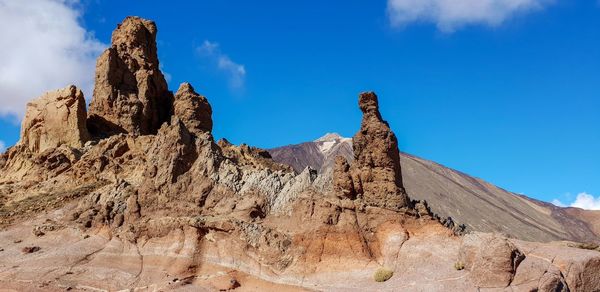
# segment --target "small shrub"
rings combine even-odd
[[[590,250],[600,251],[600,247],[598,244],[592,243],[574,243],[567,246],[572,247],[583,249]]]
[[[384,282],[390,279],[393,275],[393,271],[389,270],[385,268],[381,268],[377,270],[374,275],[374,280],[377,282]]]
[[[598,244],[592,243],[582,243],[579,248],[583,249],[592,250],[598,250],[600,247]]]
[[[464,268],[464,263],[463,263],[459,261],[455,263],[454,266],[455,269],[461,271],[459,270],[463,270],[465,267]]]
[[[41,248],[38,246],[29,246],[22,248],[22,250],[21,251],[26,254],[33,253],[39,251]]]

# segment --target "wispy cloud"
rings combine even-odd
[[[227,76],[230,87],[237,89],[243,88],[244,86],[246,74],[246,70],[244,65],[234,62],[229,56],[222,52],[218,43],[205,40],[201,46],[197,48],[197,51],[200,56],[208,59],[213,62],[217,69],[226,74]]]
[[[561,207],[567,207],[566,205],[559,200],[557,199],[555,199],[550,202],[556,206]]]
[[[578,194],[573,202],[568,207],[575,207],[588,210],[600,210],[600,196],[596,197],[594,195],[584,192]],[[553,199],[552,204],[561,207],[566,207],[568,206],[557,199]]]
[[[26,103],[47,91],[64,87],[70,84],[74,84],[81,88],[85,93],[90,94],[93,86],[95,59],[105,46],[97,40],[80,23],[81,11],[79,1],[75,0],[30,0],[24,1],[0,0],[0,55],[2,59],[0,67],[0,98],[2,105],[0,109],[0,116],[11,116],[20,119],[24,114]]]
[[[172,75],[169,73],[165,71],[164,67],[164,63],[160,63],[159,68],[161,72],[162,72],[164,77],[168,84],[169,83],[170,83],[172,79]]]
[[[2,153],[6,150],[6,146],[4,141],[0,140],[0,153]]]
[[[452,32],[461,27],[468,25],[482,24],[490,26],[497,26],[503,23],[507,19],[517,14],[521,14],[540,9],[554,0],[388,0],[387,7],[389,19],[392,25],[398,27],[404,26],[414,22],[427,22],[436,24],[439,30],[445,32]]]

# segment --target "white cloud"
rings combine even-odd
[[[82,89],[89,100],[93,86],[95,59],[105,46],[94,38],[80,23],[81,11],[76,7],[80,4],[75,0],[29,0],[25,1],[5,0],[0,0],[0,116],[11,116],[19,119],[23,117],[26,103],[47,91],[64,87],[70,84],[74,84]]]
[[[2,153],[6,150],[6,146],[4,141],[0,140],[0,153]]]
[[[244,85],[246,73],[245,66],[235,62],[222,52],[218,43],[205,40],[201,46],[197,50],[200,56],[210,59],[220,71],[224,72],[227,76],[229,84],[232,88],[237,89],[242,88]]]
[[[388,0],[387,8],[390,21],[393,26],[403,26],[415,22],[428,22],[436,24],[439,30],[446,32],[451,32],[465,25],[480,24],[495,26],[502,24],[505,20],[517,14],[521,14],[536,10],[553,1],[554,0]]]
[[[172,79],[172,75],[169,73],[165,71],[164,67],[164,63],[160,63],[159,68],[161,72],[162,72],[164,77],[168,84],[169,83],[170,83]]]
[[[561,207],[567,207],[566,205],[559,200],[557,199],[555,199],[550,202],[556,206]]]
[[[574,207],[589,210],[600,210],[600,196],[595,197],[591,194],[584,192],[577,194],[575,200],[567,207]],[[562,207],[566,207],[568,206],[557,199],[554,199],[551,203],[557,206]]]
[[[600,196],[596,198],[592,195],[585,192],[578,194],[575,200],[570,206],[572,207],[576,207],[589,210],[600,210]]]

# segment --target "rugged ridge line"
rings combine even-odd
[[[404,191],[396,137],[379,113],[376,94],[360,94],[359,107],[363,113],[362,129],[355,135],[356,161],[352,166],[340,159],[336,169],[337,190],[324,192],[315,187],[316,172],[308,168],[298,175],[288,166],[274,162],[267,151],[246,145],[235,146],[223,139],[217,143],[212,136],[212,112],[209,102],[188,84],[183,84],[172,98],[159,71],[156,56],[156,28],[153,22],[135,17],[127,17],[113,33],[113,46],[98,60],[101,68],[88,126],[92,135],[86,143],[82,118],[68,127],[69,140],[58,139],[63,133],[47,111],[31,114],[44,123],[24,123],[23,134],[29,139],[43,132],[44,150],[23,140],[0,156],[0,286],[20,290],[106,289],[195,290],[225,291],[238,288],[301,291],[318,289],[346,291],[449,290],[478,290],[482,288],[551,291],[592,291],[600,289],[600,256],[598,252],[549,244],[529,243],[494,234],[475,233],[458,237],[431,216],[426,205],[412,205]],[[53,104],[63,100],[63,94],[47,94],[39,104]],[[383,272],[392,276],[385,282],[377,284],[372,277]],[[69,87],[67,100],[82,100],[79,92]],[[77,117],[83,117],[86,111],[77,111]]]

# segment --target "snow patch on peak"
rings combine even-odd
[[[315,140],[314,142],[334,142],[338,140],[348,139],[341,136],[337,133],[328,133],[323,136]]]
[[[337,141],[324,141],[326,142],[319,143],[318,148],[319,146],[319,150],[323,153],[326,153],[332,149],[337,143]]]
[[[347,143],[352,143],[352,138],[347,138],[343,137],[337,133],[328,133],[320,138],[314,141],[318,147],[321,153],[328,156],[328,153],[333,152],[340,144]]]

